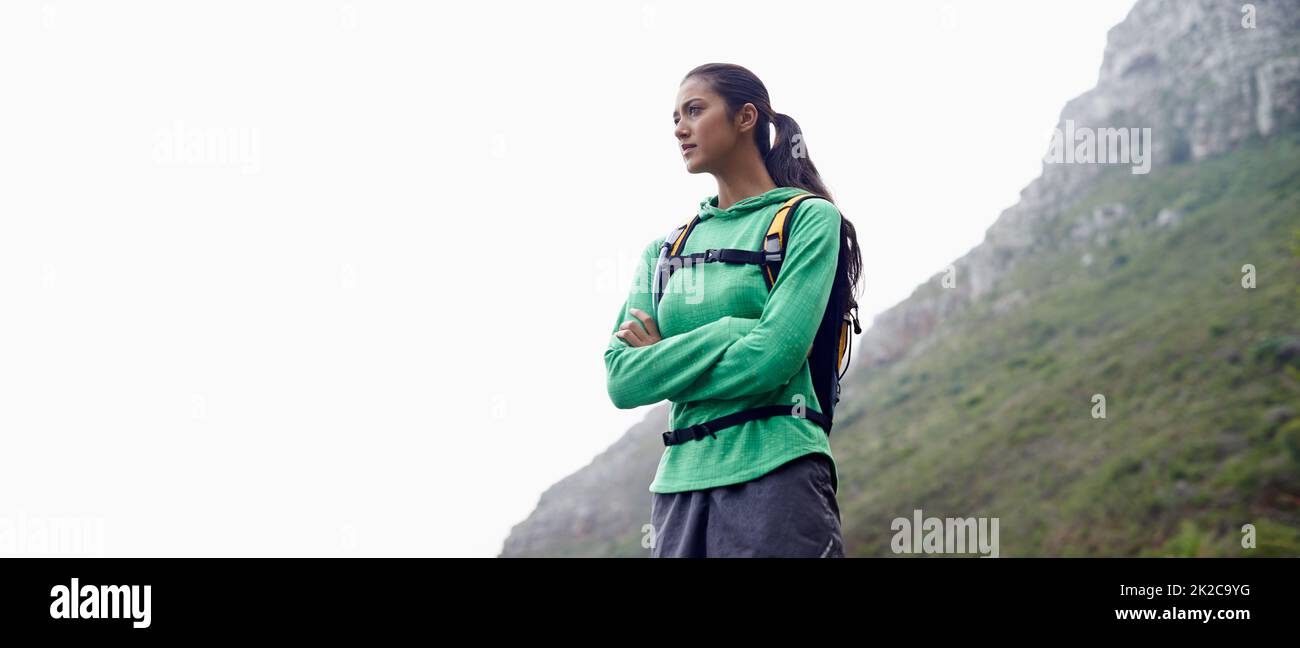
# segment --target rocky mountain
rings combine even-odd
[[[585,467],[547,489],[530,517],[514,527],[502,550],[501,557],[543,556],[566,557],[593,556],[647,556],[649,550],[641,547],[642,525],[649,524],[651,496],[647,488],[654,476],[663,447],[661,435],[668,425],[668,405],[663,405],[652,409],[644,420],[630,429],[614,444]]]
[[[1149,153],[1148,164],[1094,164],[1045,159],[1042,172],[987,231],[984,241],[874,320],[857,344],[831,445],[841,466],[840,500],[847,550],[857,556],[889,555],[890,520],[922,508],[927,516],[996,516],[1002,520],[1002,555],[1300,555],[1300,103],[1300,1],[1139,0],[1125,20],[1110,30],[1097,87],[1067,103],[1058,121],[1058,133],[1093,133],[1134,128],[1129,154]],[[536,511],[514,529],[501,556],[643,556],[641,525],[649,521],[648,485],[662,450],[658,437],[666,422],[665,404],[590,465],[544,493]],[[1241,547],[1244,524],[1259,534],[1257,547]],[[1143,128],[1149,133],[1150,150],[1138,150]],[[1069,147],[1086,139],[1063,137]]]
[[[1231,150],[1252,137],[1266,137],[1295,128],[1300,121],[1300,2],[1285,1],[1255,3],[1255,28],[1244,28],[1242,4],[1217,0],[1141,0],[1125,20],[1110,30],[1097,87],[1066,103],[1056,127],[1064,132],[1067,120],[1081,126],[1152,128],[1152,167],[1202,160]],[[877,316],[861,341],[862,360],[869,365],[890,362],[910,350],[923,351],[936,326],[975,301],[988,298],[1011,269],[1043,245],[1034,225],[1062,217],[1092,188],[1104,165],[1044,163],[1042,174],[1021,191],[1019,202],[1005,210],[987,231],[984,242],[953,263],[957,280],[953,289],[938,290],[944,270],[902,302]],[[1097,233],[1114,224],[1116,214],[1090,213],[1080,216],[1079,231]],[[1022,294],[999,294],[1003,308],[1023,300]]]

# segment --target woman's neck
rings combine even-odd
[[[749,197],[760,195],[777,187],[760,159],[754,158],[753,162],[733,171],[715,174],[718,184],[718,208],[727,209],[739,201]]]

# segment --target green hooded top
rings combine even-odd
[[[702,263],[674,270],[656,309],[651,292],[653,272],[664,237],[645,246],[631,290],[617,317],[605,355],[608,394],[617,408],[628,409],[670,400],[670,429],[684,428],[745,409],[768,405],[799,405],[823,412],[812,384],[807,357],[831,292],[840,246],[840,214],[833,204],[815,197],[802,202],[787,229],[787,250],[777,279],[769,293],[757,264]],[[735,484],[760,477],[784,463],[810,453],[822,453],[831,458],[836,493],[839,477],[826,432],[814,421],[799,416],[775,416],[718,430],[714,435],[665,447],[650,492],[667,493]],[[794,187],[778,187],[720,210],[717,194],[700,202],[699,221],[679,255],[715,248],[759,249],[776,210],[788,199],[805,191]],[[625,320],[637,321],[629,309],[633,307],[653,316],[660,331],[661,342],[635,348],[613,334]]]

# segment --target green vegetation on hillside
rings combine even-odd
[[[1131,175],[1127,167],[1109,168],[1093,191],[1069,212],[1041,225],[1035,251],[1002,280],[995,294],[942,325],[932,346],[891,366],[857,369],[847,384],[832,442],[843,479],[839,495],[847,547],[853,556],[890,556],[891,520],[921,508],[927,517],[999,517],[1001,556],[1300,556],[1300,266],[1300,133],[1249,144],[1217,159],[1151,169],[1150,175]],[[1127,215],[1086,242],[1071,239],[1072,224],[1100,207],[1122,204]],[[1021,291],[1025,301],[1000,314],[993,307],[1000,295]],[[1162,228],[1155,223],[1162,208],[1178,211],[1182,221]],[[1240,547],[1244,524],[1254,524],[1258,547]],[[1094,393],[1105,396],[1106,418],[1093,418]],[[1242,288],[1243,265],[1255,267],[1255,288]]]

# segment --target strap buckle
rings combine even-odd
[[[699,440],[707,436],[717,439],[714,429],[706,423],[701,423],[685,428],[664,432],[662,436],[665,446],[675,445],[690,440]]]
[[[691,427],[691,429],[695,440],[699,440],[706,436],[710,436],[716,440],[716,435],[713,429],[706,423],[701,423]]]
[[[769,263],[780,263],[783,259],[783,255],[780,246],[780,240],[776,234],[772,234],[765,238],[763,246],[763,252],[765,260]]]

